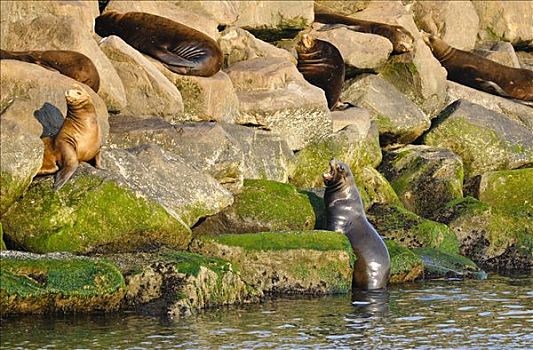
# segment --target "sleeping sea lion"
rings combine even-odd
[[[401,26],[363,20],[337,14],[326,8],[315,3],[314,7],[315,21],[328,25],[318,29],[321,31],[332,29],[339,26],[343,26],[355,31],[379,35],[385,37],[392,42],[394,53],[403,53],[411,51],[413,48],[413,43],[414,39],[411,33]]]
[[[96,18],[95,31],[101,36],[117,35],[134,48],[160,61],[171,71],[180,74],[208,77],[213,75],[219,71],[223,62],[223,54],[216,41],[204,34],[194,29],[166,18],[144,12],[129,12],[122,14],[115,11],[109,11]]]
[[[345,75],[345,67],[343,58],[339,50],[332,44],[328,42],[312,38],[309,34],[303,34],[296,48],[298,55],[298,59],[297,68],[308,82],[324,90],[328,104],[329,110],[341,109],[345,109],[345,104],[339,102]]]
[[[327,219],[327,229],[344,233],[348,238],[357,257],[354,269],[354,278],[353,283],[354,287],[366,290],[381,289],[386,288],[390,275],[390,259],[387,247],[381,237],[367,219],[365,213],[364,208],[351,171],[347,165],[339,161],[330,160],[330,171],[323,174],[323,179],[326,186],[324,197]]]
[[[59,190],[74,173],[80,162],[88,162],[97,168],[101,168],[101,129],[97,117],[96,111],[93,105],[90,95],[78,85],[75,85],[73,89],[67,90],[65,94],[67,105],[67,114],[60,130],[54,137],[43,137],[44,149],[42,166],[37,175],[45,175],[57,173],[55,177],[54,190]]]
[[[448,72],[447,78],[451,80],[467,86],[493,94],[505,97],[528,101],[533,101],[533,71],[526,69],[514,68],[503,65],[470,52],[465,51],[454,48],[442,40],[435,36],[427,33],[422,33],[424,41],[431,49],[434,55]]]
[[[14,51],[0,50],[0,59],[12,59],[37,64],[52,71],[56,71],[88,86],[97,93],[100,85],[100,78],[97,70],[90,58],[78,52],[65,50],[27,51]]]

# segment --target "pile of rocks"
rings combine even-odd
[[[382,37],[339,28],[320,33],[313,21],[313,1],[175,1],[171,2],[119,1],[100,2],[103,10],[140,11],[166,17],[199,30],[217,40],[224,54],[224,69],[210,78],[176,75],[155,60],[136,51],[116,35],[101,39],[94,32],[94,18],[99,15],[99,1],[75,1],[1,2],[0,47],[9,50],[75,50],[91,58],[102,79],[98,94],[90,91],[104,132],[103,171],[84,164],[59,192],[52,192],[52,178],[33,179],[42,162],[43,145],[39,137],[56,133],[67,107],[63,94],[75,81],[31,63],[1,60],[1,171],[0,228],[8,248],[34,253],[67,252],[78,254],[105,254],[110,272],[94,273],[92,282],[79,281],[79,288],[94,284],[94,300],[101,293],[112,295],[96,309],[151,307],[175,315],[206,306],[253,301],[272,293],[341,293],[350,289],[353,255],[342,235],[310,230],[324,228],[324,208],[320,197],[321,177],[332,157],[346,162],[353,169],[370,220],[387,240],[393,263],[393,282],[428,276],[428,254],[449,254],[441,274],[471,276],[480,273],[475,264],[465,263],[457,254],[465,255],[485,269],[530,270],[532,254],[533,179],[533,108],[447,81],[446,73],[420,37],[419,28],[435,33],[457,48],[472,50],[531,69],[531,52],[514,53],[513,47],[531,46],[533,3],[495,1],[457,2],[415,1],[406,6],[400,1],[374,2],[320,2],[332,9],[358,18],[401,25],[415,37],[413,52],[391,56],[392,44]],[[44,262],[62,258],[67,266],[77,266],[77,256],[41,257],[3,252],[1,256],[2,308],[11,312],[33,312],[87,310],[87,303],[53,297],[71,295],[50,284],[45,272]],[[337,45],[345,60],[347,75],[341,100],[359,107],[330,113],[323,90],[307,83],[296,68],[293,36],[311,27],[311,34]],[[101,261],[87,258],[76,271]],[[18,287],[30,283],[31,291]],[[172,249],[148,253],[160,247]]]

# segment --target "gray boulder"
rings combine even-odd
[[[126,98],[124,88],[120,79],[115,70],[107,58],[100,50],[94,38],[93,26],[94,18],[98,13],[97,2],[90,2],[74,3],[67,1],[45,1],[36,3],[28,1],[22,2],[2,2],[1,7],[1,36],[0,41],[2,49],[15,51],[32,50],[70,50],[79,52],[89,57],[94,64],[100,76],[100,87],[98,93],[106,103],[108,110],[113,112],[120,111],[126,104]]]
[[[227,27],[221,34],[218,42],[224,55],[224,66],[228,67],[237,62],[254,59],[260,57],[281,57],[296,64],[297,60],[291,53],[286,50],[277,47],[254,37],[252,34],[245,30],[238,27]]]
[[[337,28],[325,31],[317,31],[323,26],[317,23],[313,26],[314,30],[309,33],[312,37],[329,42],[339,49],[348,70],[352,69],[359,70],[375,70],[384,65],[393,49],[391,42],[383,36],[365,33],[357,32],[344,27]]]
[[[498,41],[496,42],[492,42],[477,49],[473,52],[484,57],[490,60],[494,61],[503,65],[515,68],[521,68],[520,63],[516,54],[514,48],[511,43],[502,41]]]
[[[323,90],[308,83],[298,71],[295,65],[282,58],[258,58],[236,63],[226,70],[236,90],[240,105],[240,115],[236,122],[241,124],[258,126],[275,132],[286,138],[290,148],[294,150],[302,149],[306,145],[331,133],[332,129],[330,114]]]
[[[331,117],[333,125],[333,133],[341,130],[349,125],[355,125],[359,123],[363,120],[370,120],[370,113],[367,109],[359,107],[353,107],[343,110],[331,111]]]
[[[413,141],[429,128],[430,124],[430,119],[411,101],[391,84],[379,76],[373,75],[363,75],[359,77],[351,80],[346,83],[341,96],[341,100],[354,104],[369,110],[371,115],[377,122],[382,146],[396,143],[399,144],[406,144]]]
[[[99,45],[102,50],[112,63],[124,85],[127,100],[127,104],[120,112],[121,115],[133,115],[141,117],[145,117],[156,116],[171,121],[179,114],[183,112],[183,104],[181,95],[176,87],[149,61],[141,54],[118,37],[113,35],[102,40]]]
[[[451,150],[462,158],[464,168],[465,178],[471,178],[491,170],[498,170],[513,169],[528,166],[533,162],[533,139],[530,131],[518,123],[501,114],[464,100],[458,100],[446,108],[439,116],[435,125],[423,138],[423,144],[447,148]]]
[[[519,123],[533,132],[533,108],[524,104],[517,100],[509,99],[491,94],[478,90],[451,81],[447,81],[447,103],[450,104],[458,100],[464,100],[502,114]]]
[[[531,17],[531,13],[533,13],[533,2],[527,1],[505,1],[498,0],[494,1],[472,1],[480,20],[478,36],[482,39],[508,41],[514,44],[520,44],[529,43],[531,46],[533,39],[533,23]]]
[[[222,123],[221,126],[238,144],[242,153],[243,161],[242,174],[245,179],[254,179],[271,180],[279,182],[288,182],[289,173],[294,160],[294,155],[289,147],[286,139],[276,133],[255,128],[232,124]]]
[[[415,1],[412,8],[414,15],[414,19],[420,29],[439,37],[450,45],[459,49],[469,51],[475,47],[477,36],[479,23],[479,19],[474,6],[471,1]]]
[[[354,173],[365,166],[368,165],[375,167],[381,162],[381,152],[378,135],[378,130],[375,122],[368,119],[362,119],[356,124],[350,125],[343,129],[307,146],[296,154],[295,164],[290,176],[290,182],[301,188],[323,187],[323,183],[322,174],[329,169],[329,161],[334,158],[342,161],[349,165]]]
[[[386,65],[380,69],[380,74],[420,107],[424,112],[433,115],[437,113],[444,107],[446,71],[441,66],[438,60],[434,58],[430,50],[424,43],[412,15],[400,1],[371,1],[365,9],[353,15],[354,18],[402,26],[414,36],[413,48],[411,52],[390,57]]]
[[[455,198],[462,198],[463,194],[462,188],[463,182],[463,168],[461,159],[452,152],[446,149],[419,145],[409,145],[405,147],[384,153],[383,161],[379,169],[389,181],[406,209],[426,218],[430,218],[432,213]]]
[[[154,59],[145,56],[171,83],[175,85],[181,94],[184,108],[183,113],[174,117],[173,121],[177,122],[198,121],[215,121],[232,123],[238,118],[239,110],[239,100],[232,83],[227,74],[221,71],[210,77],[204,77],[188,75],[182,75],[174,73],[168,69],[160,62]]]
[[[239,15],[235,25],[246,29],[273,29],[277,30],[286,29],[302,29],[312,23],[314,18],[313,1],[300,1],[296,2],[286,1],[257,1],[244,1],[238,2],[238,9]]]
[[[173,2],[178,8],[195,13],[202,17],[207,17],[215,21],[220,25],[232,25],[239,18],[239,1],[212,1],[208,0],[200,1],[179,0]]]

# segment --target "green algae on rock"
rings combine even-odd
[[[533,215],[533,168],[526,168],[513,170],[488,172],[481,176],[478,192],[479,200],[510,215],[532,219]]]
[[[528,271],[531,267],[531,257],[533,253],[533,244],[531,222],[530,216],[521,216],[519,210],[515,216],[508,211],[504,211],[498,208],[490,206],[471,197],[467,197],[463,199],[456,199],[434,214],[434,219],[449,226],[455,233],[460,243],[460,252],[484,268],[505,271]]]
[[[111,177],[100,177],[92,167],[84,166],[79,168],[74,176],[60,191],[53,192],[51,177],[34,182],[23,198],[19,200],[3,218],[5,233],[12,241],[29,251],[40,253],[59,251],[65,251],[75,253],[84,253],[96,251],[126,251],[167,244],[176,247],[186,247],[191,237],[190,229],[174,218],[160,205],[140,197]]]
[[[373,205],[367,212],[368,219],[382,236],[395,241],[404,246],[409,248],[426,247],[438,248],[444,252],[457,254],[459,251],[459,242],[453,231],[445,225],[440,223],[425,219],[399,206],[389,205]]]
[[[379,140],[377,125],[368,118],[364,118],[356,124],[350,125],[343,129],[309,145],[297,153],[294,168],[290,176],[290,182],[301,188],[323,187],[322,173],[327,170],[329,160],[335,158],[343,161],[354,171],[367,165],[376,166],[380,163],[382,158]]]
[[[409,145],[405,147],[384,153],[384,160],[379,168],[385,175],[398,195],[406,209],[424,217],[429,218],[433,212],[452,200],[463,196],[462,188],[463,182],[463,168],[461,159],[452,152],[446,149],[420,145]]]
[[[0,251],[2,250],[6,250],[6,246],[3,238],[4,233],[3,232],[3,227],[1,222],[0,224]]]
[[[102,260],[73,256],[69,254],[53,254],[41,255],[11,251],[1,251],[0,256],[0,303],[2,315],[29,313],[40,313],[113,311],[118,308],[125,292],[124,279],[115,266]]]
[[[193,229],[194,234],[247,233],[253,232],[307,229],[313,229],[315,225],[315,216],[313,208],[307,196],[301,193],[292,185],[266,180],[256,180],[246,179],[240,193],[235,196],[234,204],[216,215],[209,217],[202,223]]]
[[[238,272],[231,263],[222,259],[206,257],[198,254],[167,249],[163,249],[158,252],[148,253],[138,253],[116,254],[108,257],[117,264],[125,277],[127,289],[123,306],[127,309],[134,309],[149,313],[177,317],[189,315],[200,309],[204,308],[257,301],[260,293],[252,287],[244,283]]]
[[[445,253],[435,248],[416,248],[412,250],[422,260],[424,267],[424,272],[423,279],[429,279],[440,278],[444,277],[449,278],[462,278],[485,279],[488,275],[483,271],[471,260],[461,255]]]
[[[463,100],[458,100],[446,108],[437,118],[437,123],[423,137],[423,144],[447,148],[451,150],[462,158],[464,169],[465,178],[471,178],[492,170],[508,170],[527,166],[533,163],[533,139],[530,131],[519,123],[509,119],[504,115]]]
[[[411,250],[392,240],[385,240],[386,245],[391,259],[391,274],[390,283],[392,284],[412,281],[420,277],[424,270],[422,260]]]
[[[231,262],[234,267],[238,269],[241,277],[246,284],[260,290],[262,294],[270,295],[285,294],[312,294],[319,295],[335,293],[345,293],[351,290],[354,257],[348,239],[341,233],[326,231],[291,231],[289,232],[268,232],[252,234],[205,236],[193,240],[190,246],[191,251],[211,257],[223,258]]]

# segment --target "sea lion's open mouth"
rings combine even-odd
[[[323,177],[324,181],[328,182],[332,181],[335,177],[337,169],[336,163],[334,159],[331,159],[329,163],[330,167],[330,171],[328,172],[323,173]]]

